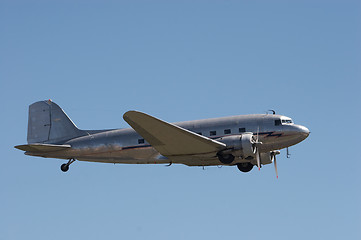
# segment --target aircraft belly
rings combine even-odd
[[[221,165],[217,157],[211,156],[206,155],[202,156],[198,155],[194,156],[172,156],[168,158],[161,155],[154,148],[150,147],[146,147],[142,148],[138,148],[121,150],[113,150],[106,153],[102,152],[89,154],[90,153],[80,155],[75,159],[82,161],[99,162],[110,163],[133,164],[170,164],[168,163],[177,164],[184,164],[190,166],[204,166]],[[234,162],[238,162],[237,160]]]
[[[109,148],[96,151],[84,151],[75,158],[81,161],[101,162],[114,163],[136,164],[159,163],[169,163],[169,160],[161,159],[159,157],[160,154],[152,147],[143,147],[139,148],[127,149],[113,147],[109,147]]]

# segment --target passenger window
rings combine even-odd
[[[210,131],[210,136],[215,136],[216,135],[216,131]]]
[[[138,139],[138,144],[144,144],[145,143],[144,139]]]
[[[239,128],[239,133],[247,132],[246,131],[246,129],[244,128]]]
[[[231,134],[231,130],[229,129],[225,129],[224,132],[224,134]]]
[[[277,119],[279,120],[275,120],[275,124],[276,126],[281,125],[281,120]]]

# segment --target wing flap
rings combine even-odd
[[[44,144],[38,144],[34,143],[36,144],[32,144],[20,145],[14,147],[17,148],[17,149],[28,152],[52,152],[64,150],[71,148],[71,146],[69,145],[62,145]]]
[[[226,145],[222,143],[200,135],[170,123],[161,120],[141,112],[134,111],[130,111],[125,113],[123,117],[126,122],[139,134],[155,148],[159,152],[163,155],[168,157],[171,156],[192,155],[212,153],[225,149]]]

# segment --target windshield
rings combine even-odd
[[[286,123],[290,124],[293,123],[291,119],[284,119],[283,118],[282,123]]]
[[[292,119],[288,119],[290,118],[286,119],[279,119],[275,120],[275,124],[276,126],[280,125],[293,124],[293,123]]]

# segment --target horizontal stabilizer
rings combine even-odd
[[[69,145],[62,145],[44,144],[38,144],[34,143],[36,144],[31,144],[21,145],[15,146],[15,148],[28,152],[52,152],[64,150],[71,148],[71,146]]]

